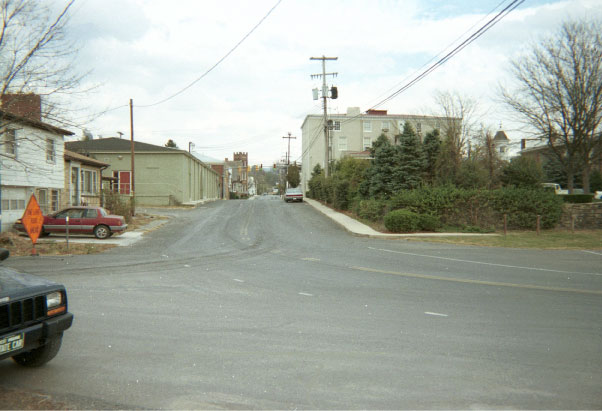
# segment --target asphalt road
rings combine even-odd
[[[66,333],[60,354],[42,369],[23,369],[9,361],[0,362],[0,387],[46,395],[77,408],[376,409],[491,408],[602,409],[602,253],[587,251],[547,251],[497,249],[354,237],[305,203],[289,204],[270,196],[246,201],[215,202],[192,210],[162,210],[174,218],[130,247],[119,247],[100,255],[9,259],[5,264],[62,282],[67,286],[71,311],[75,314],[74,326]]]

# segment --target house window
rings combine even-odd
[[[12,129],[6,129],[2,134],[2,139],[3,153],[12,156],[16,156],[16,130]]]
[[[48,162],[55,162],[56,156],[55,147],[55,143],[54,139],[50,138],[46,138],[46,158]]]
[[[1,204],[2,206],[2,210],[24,210],[25,208],[25,200],[15,200],[3,199]]]
[[[500,154],[501,153],[505,153],[506,152],[506,148],[505,146],[501,146],[499,149]]]
[[[371,138],[369,137],[364,137],[363,142],[363,150],[367,150],[371,148],[372,144]]]
[[[339,151],[343,151],[347,150],[347,137],[343,136],[342,136],[340,137],[339,138]]]
[[[341,122],[337,120],[336,119],[333,123],[333,129],[336,131],[340,131],[341,129]]]
[[[57,190],[52,190],[51,193],[51,210],[49,211],[57,211],[59,207],[59,191]]]
[[[43,214],[48,214],[48,203],[47,190],[45,189],[39,189],[38,192],[38,202]]]
[[[388,121],[384,121],[381,123],[381,127],[382,131],[386,132],[389,131],[389,123]]]
[[[366,132],[372,132],[372,125],[371,121],[365,121],[363,124],[363,131]]]
[[[97,194],[97,172],[88,170],[82,170],[81,175],[82,173],[81,185],[82,183],[82,193],[91,194]]]

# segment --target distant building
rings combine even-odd
[[[240,196],[248,196],[248,153],[244,152],[235,152],[233,161],[229,161],[227,157],[225,160],[225,166],[230,175],[230,180],[229,191],[235,193]]]
[[[498,153],[499,157],[503,160],[509,160],[510,156],[510,146],[511,142],[504,131],[500,129],[496,133],[493,140],[495,148]]]
[[[436,129],[442,129],[449,119],[441,117],[401,114],[388,114],[386,110],[369,110],[365,113],[360,112],[359,107],[349,107],[346,114],[329,114],[328,118],[330,125],[329,160],[338,160],[346,156],[365,158],[369,157],[369,149],[374,141],[382,134],[388,137],[395,144],[395,136],[401,134],[406,123],[409,122],[422,140],[426,134]],[[323,169],[325,160],[324,123],[323,115],[307,115],[301,127],[302,131],[302,185],[309,181],[314,167],[318,163]]]
[[[187,151],[144,143],[139,141],[134,142],[134,178],[132,191],[131,148],[131,141],[112,137],[85,141],[76,141],[64,143],[67,149],[103,162],[109,165],[103,172],[103,177],[111,182],[111,190],[125,196],[130,196],[134,190],[136,204],[147,206],[159,206],[187,204],[192,205],[208,200],[213,200],[219,198],[219,183],[221,176],[209,166],[204,163]]]

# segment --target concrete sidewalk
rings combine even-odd
[[[415,237],[434,237],[457,236],[491,236],[496,234],[464,233],[409,233],[393,234],[381,233],[362,223],[342,213],[340,213],[326,206],[315,200],[304,198],[304,201],[343,227],[347,231],[354,235],[373,238],[385,238],[389,239]]]

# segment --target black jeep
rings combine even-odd
[[[0,265],[0,360],[10,357],[17,363],[24,366],[32,367],[41,366],[56,356],[61,346],[63,331],[71,326],[73,319],[73,314],[68,312],[66,291],[64,286],[42,278],[22,273]],[[0,261],[7,258],[9,254],[8,250],[0,248]]]

